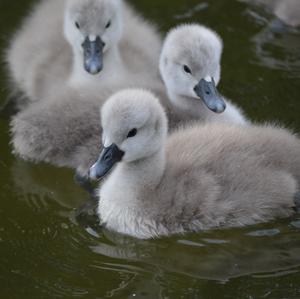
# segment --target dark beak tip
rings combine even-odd
[[[93,75],[95,75],[99,73],[100,73],[101,69],[96,69],[98,70],[90,70],[89,73]]]
[[[95,67],[90,64],[85,64],[85,70],[92,75],[95,75],[101,72],[103,68],[102,66],[99,66],[101,65]]]
[[[88,177],[92,180],[98,180],[97,168],[97,164],[98,162],[92,166],[89,170],[88,173]]]
[[[99,175],[95,175],[93,176],[89,176],[89,179],[95,181],[100,181],[102,177]]]
[[[219,114],[223,113],[226,109],[226,105],[227,104],[223,103],[221,104],[214,109],[212,109],[212,111]]]

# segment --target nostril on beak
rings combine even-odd
[[[112,157],[112,156],[109,152],[109,154],[105,156],[104,160],[107,161],[109,161]]]

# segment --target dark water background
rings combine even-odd
[[[9,119],[6,113],[0,117],[0,298],[6,299],[65,298],[175,298],[244,298],[248,299],[265,298],[300,298],[300,215],[290,219],[242,229],[201,233],[152,241],[139,241],[101,230],[91,221],[78,222],[75,218],[75,209],[87,199],[87,195],[74,184],[72,171],[41,164],[35,165],[16,159],[11,153],[9,142]],[[265,120],[279,122],[296,131],[300,132],[300,30],[287,28],[282,32],[274,32],[270,25],[274,18],[266,9],[234,0],[180,1],[176,0],[131,0],[133,4],[158,25],[163,33],[177,23],[195,21],[200,22],[218,31],[224,39],[223,74],[220,88],[222,93],[239,104],[252,119],[259,121]],[[22,1],[0,0],[0,50],[4,50],[15,29],[34,1]],[[2,63],[0,71],[0,105],[5,103],[9,89],[7,84],[5,68]]]

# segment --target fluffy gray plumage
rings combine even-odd
[[[76,169],[81,176],[86,176],[89,169],[97,157],[101,146],[101,131],[99,109],[109,96],[122,88],[118,86],[111,88],[107,88],[93,97],[90,92],[86,93],[68,89],[66,92],[59,92],[57,96],[55,94],[49,99],[36,103],[18,114],[11,120],[11,130],[14,153],[26,160],[34,162],[44,161],[62,167],[68,167]],[[170,121],[173,127],[180,122],[177,115],[173,114],[168,102],[166,101],[166,108],[169,112]]]
[[[42,1],[25,21],[7,52],[7,58],[12,80],[27,96],[33,103],[14,117],[11,123],[11,130],[13,137],[14,152],[27,160],[36,161],[45,161],[60,166],[65,166],[87,170],[90,165],[80,161],[92,161],[96,157],[97,151],[92,152],[83,145],[89,144],[89,138],[96,140],[95,136],[99,135],[99,108],[111,93],[125,87],[135,86],[160,90],[164,90],[157,67],[162,40],[154,27],[143,19],[123,1],[117,0],[54,0],[52,1]],[[75,21],[80,23],[80,30],[86,34],[92,34],[99,31],[103,40],[106,44],[104,51],[104,70],[98,75],[90,75],[83,68],[80,31],[75,25]],[[77,152],[84,147],[84,151],[77,160]],[[109,28],[102,29],[107,23],[109,19],[111,24]]]
[[[157,68],[162,41],[155,27],[147,22],[134,11],[126,2],[119,0],[42,0],[32,11],[16,34],[11,45],[7,50],[6,58],[13,87],[21,90],[30,101],[40,101],[46,99],[59,89],[69,87],[84,88],[96,92],[116,82],[122,83],[123,79],[139,86],[139,81],[148,82],[148,87],[158,81],[159,76]],[[102,71],[96,75],[88,74],[83,67],[83,53],[82,44],[86,36],[99,35],[105,43],[104,52],[104,66]],[[105,24],[110,21],[111,25],[108,29]],[[76,28],[76,23],[80,23],[80,29]]]
[[[102,108],[103,143],[107,145],[114,143],[125,153],[122,160],[100,185],[98,213],[102,223],[110,229],[139,238],[151,238],[173,234],[219,228],[238,227],[267,221],[279,217],[287,217],[294,213],[294,198],[300,186],[300,140],[285,129],[272,126],[244,126],[225,124],[196,124],[178,130],[167,138],[167,118],[157,99],[147,92],[139,90],[125,90],[113,96]],[[127,138],[128,131],[133,128],[137,128],[136,137]]]
[[[170,128],[174,129],[180,123],[198,120],[205,122],[220,122],[245,123],[246,121],[239,109],[227,101],[227,110],[221,114],[217,114],[209,110],[195,94],[193,88],[197,82],[195,72],[193,77],[183,72],[182,65],[188,60],[190,66],[194,70],[199,67],[199,63],[202,62],[202,72],[201,65],[197,76],[197,80],[210,76],[215,77],[218,84],[220,76],[220,62],[222,46],[220,38],[211,30],[199,25],[183,25],[170,32],[167,37],[161,56],[160,68],[166,83],[169,99],[165,93],[165,89],[161,81],[152,82],[142,75],[137,82],[131,76],[127,76],[113,86],[107,87],[99,92],[91,92],[91,90],[79,89],[80,92],[68,89],[63,92],[52,94],[50,99],[34,105],[15,117],[12,122],[13,144],[15,153],[27,160],[38,161],[46,161],[55,165],[76,168],[79,173],[84,176],[97,157],[101,143],[98,136],[101,131],[98,110],[105,101],[108,96],[124,87],[140,87],[151,89],[160,99],[168,114]],[[180,56],[181,65],[172,69],[166,68],[162,62],[168,57],[170,66]],[[185,87],[183,94],[187,92],[187,96],[178,96],[178,90],[173,91],[172,85]],[[143,67],[145,72],[150,71],[146,62]],[[181,102],[187,108],[182,110]],[[192,93],[193,97],[188,95]]]
[[[172,104],[173,110],[180,115],[180,119],[196,119],[205,122],[225,122],[241,124],[245,124],[247,121],[242,112],[236,105],[225,99],[226,105],[226,110],[220,114],[212,111],[207,108],[203,101],[195,91],[195,86],[202,80],[209,81],[213,80],[217,86],[221,77],[221,57],[223,48],[223,44],[219,35],[209,28],[198,24],[185,24],[172,28],[165,39],[160,57],[160,62],[159,66],[162,77],[165,84],[169,99]],[[184,70],[187,66],[188,72]]]

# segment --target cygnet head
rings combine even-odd
[[[121,161],[125,163],[130,163],[142,160],[154,155],[162,150],[167,136],[167,117],[158,99],[151,93],[147,91],[138,89],[128,89],[119,92],[110,97],[104,105],[101,112],[102,128],[103,128],[102,141],[104,148],[97,162],[90,168],[90,177],[93,179],[99,179],[105,176],[113,167],[117,163]]]
[[[199,108],[190,106],[197,105],[197,101],[202,100],[209,109],[217,113],[223,112],[226,106],[224,101],[218,93],[216,87],[220,79],[220,63],[223,46],[221,38],[213,31],[203,26],[195,24],[181,25],[170,31],[165,40],[160,59],[160,71],[168,92],[170,99],[176,107],[184,109]]]
[[[122,32],[122,5],[121,0],[68,0],[66,4],[64,27],[65,36],[73,49],[75,55],[81,56],[83,61],[83,66],[87,72],[94,75],[100,72],[103,68],[103,54],[118,43],[121,38]]]

